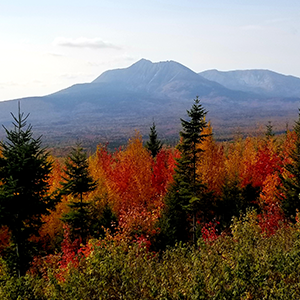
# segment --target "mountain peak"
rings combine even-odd
[[[141,64],[145,65],[149,65],[153,64],[151,61],[144,58],[141,59],[132,65],[143,65]]]
[[[201,80],[198,74],[181,64],[174,61],[166,61],[153,63],[149,60],[143,58],[127,68],[111,70],[103,73],[97,78],[92,83],[102,83],[100,82],[119,84],[124,84],[128,86],[134,86],[139,88],[143,86],[151,84],[152,88],[160,82],[168,82],[180,78],[186,78],[187,76],[192,80]]]

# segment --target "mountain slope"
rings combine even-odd
[[[239,70],[223,72],[216,70],[208,70],[198,74],[207,79],[218,83],[229,89],[236,90],[247,92],[252,92],[261,95],[271,97],[300,97],[300,78],[292,76],[288,76],[277,73],[272,71],[266,70]]]
[[[253,87],[249,88],[250,92],[241,91],[234,85],[235,90],[229,89],[218,83],[203,77],[177,62],[171,61],[155,63],[143,59],[127,68],[107,71],[102,74],[91,83],[78,84],[44,97],[33,97],[0,102],[0,122],[8,127],[11,122],[10,112],[17,112],[17,101],[21,101],[21,109],[26,113],[30,113],[30,120],[37,135],[43,134],[44,138],[52,145],[64,143],[69,144],[78,139],[95,145],[101,142],[108,142],[125,143],[137,128],[146,137],[154,119],[161,139],[178,141],[178,133],[181,128],[180,118],[186,118],[186,110],[191,108],[194,99],[198,94],[203,105],[208,112],[207,118],[211,121],[217,136],[230,137],[239,127],[239,131],[244,132],[260,123],[265,123],[269,120],[279,120],[282,128],[287,121],[296,117],[299,98],[275,97],[253,92]],[[0,133],[0,138],[4,137],[4,129]],[[251,85],[256,87],[258,83]]]
[[[169,99],[175,98],[180,100],[187,99],[196,95],[201,96],[213,96],[213,95],[229,97],[237,97],[241,94],[230,90],[217,83],[206,79],[184,66],[176,62],[172,61],[153,63],[148,60],[142,59],[128,68],[111,70],[107,71],[102,74],[92,82],[88,84],[76,85],[54,94],[60,96],[73,94],[77,97],[79,93],[85,93],[90,99],[95,93],[103,95],[114,91],[115,93],[122,92],[125,96],[134,93],[141,96],[143,98],[147,97]]]
[[[148,60],[143,59],[130,66],[129,68],[106,71],[93,81],[92,83],[106,83],[120,86],[132,91],[136,91],[149,92],[159,94],[166,94],[171,91],[179,91],[183,88],[191,89],[197,87],[202,95],[210,93],[215,89],[225,89],[218,84],[197,76],[197,74],[186,67],[176,62],[172,61],[153,63]]]

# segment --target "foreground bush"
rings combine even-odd
[[[76,268],[70,264],[63,278],[56,278],[57,270],[53,268],[47,270],[47,275],[44,279],[28,275],[21,279],[17,279],[2,272],[0,284],[0,299],[17,299],[16,294],[22,299],[191,299],[298,299],[300,295],[300,232],[298,224],[288,226],[283,224],[275,234],[270,236],[264,235],[259,225],[259,221],[255,212],[251,212],[233,222],[231,235],[222,235],[213,242],[206,243],[200,239],[197,248],[181,245],[168,249],[162,253],[153,254],[141,245],[127,245],[109,241],[95,244],[87,258],[82,258]],[[12,290],[20,289],[13,294]]]

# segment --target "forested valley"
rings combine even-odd
[[[271,121],[266,126],[264,132],[244,138],[237,135],[232,141],[217,142],[213,135],[213,124],[206,122],[206,111],[197,97],[182,122],[178,145],[174,147],[163,144],[159,138],[159,130],[154,123],[150,130],[149,139],[145,142],[137,130],[125,145],[111,152],[106,144],[99,144],[96,151],[88,154],[80,143],[72,145],[72,149],[66,157],[55,157],[46,149],[42,147],[42,138],[34,138],[29,116],[19,112],[17,116],[13,116],[13,129],[5,128],[7,138],[0,143],[0,299],[295,299],[300,297],[299,279],[300,273],[300,156],[300,115],[293,128],[282,135],[274,135]]]

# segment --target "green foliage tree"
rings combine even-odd
[[[118,220],[116,215],[113,211],[109,204],[107,203],[101,206],[97,205],[97,198],[91,202],[88,208],[89,208],[88,216],[89,222],[89,229],[88,227],[89,235],[93,238],[104,238],[106,233],[106,229],[109,229],[112,234],[114,234],[118,226]]]
[[[23,113],[20,113],[20,105],[17,118],[12,114],[14,120],[13,124],[14,128],[10,131],[4,127],[6,134],[6,141],[1,141],[0,146],[2,150],[2,154],[0,157],[0,225],[7,225],[10,230],[13,243],[14,253],[9,253],[12,255],[11,260],[19,276],[24,275],[27,269],[33,254],[34,246],[30,239],[38,234],[39,229],[42,224],[42,215],[48,214],[58,201],[58,197],[49,194],[49,186],[48,181],[52,168],[52,163],[49,158],[49,154],[45,149],[41,147],[41,137],[34,139],[31,125],[27,126],[26,121],[29,115],[25,117]]]
[[[181,151],[181,157],[177,160],[177,164],[175,170],[174,181],[166,197],[166,208],[164,214],[161,219],[162,235],[167,244],[174,245],[176,241],[188,241],[190,234],[188,233],[192,230],[193,240],[194,243],[196,240],[196,217],[197,213],[207,211],[205,187],[201,181],[197,173],[197,165],[200,159],[203,151],[200,146],[203,141],[208,135],[202,133],[207,124],[205,120],[206,112],[197,96],[191,109],[187,111],[190,120],[185,120],[181,119],[183,130],[180,132],[181,140],[177,148]],[[192,229],[190,225],[192,220]]]
[[[293,220],[296,215],[296,210],[300,208],[300,108],[299,110],[299,116],[297,122],[296,120],[293,129],[296,135],[295,146],[290,153],[291,162],[286,165],[285,166],[286,171],[292,176],[284,177],[280,175],[283,185],[283,192],[284,196],[282,199],[282,207],[285,214],[287,218],[292,218]]]
[[[76,199],[68,205],[72,209],[63,216],[63,221],[70,225],[73,233],[74,237],[81,237],[84,243],[88,234],[88,212],[87,208],[89,205],[89,203],[83,201],[83,196],[87,193],[92,191],[96,188],[97,184],[89,174],[87,156],[82,147],[78,144],[71,152],[68,156],[65,162],[65,176],[63,177],[62,188],[62,194],[71,195]]]
[[[145,147],[150,151],[153,158],[158,154],[162,147],[162,142],[159,140],[158,139],[156,128],[156,126],[154,122],[153,121],[153,125],[154,126],[150,127],[149,141],[146,142]]]
[[[216,218],[220,223],[220,229],[228,229],[232,222],[232,217],[238,217],[246,213],[250,209],[255,209],[259,212],[259,206],[256,199],[259,197],[260,191],[258,187],[254,187],[250,184],[246,185],[245,187],[241,188],[238,181],[234,181],[230,182],[229,180],[225,179],[222,190],[222,196],[214,200],[214,210]]]

